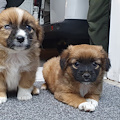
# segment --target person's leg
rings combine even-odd
[[[90,44],[95,45],[102,45],[106,52],[107,51],[108,51],[109,35],[109,24],[110,4],[111,0],[89,0],[89,8],[87,20],[89,25],[88,31],[90,38]]]

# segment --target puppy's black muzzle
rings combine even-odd
[[[77,70],[79,71],[74,71],[73,75],[74,75],[75,80],[76,80],[80,82],[92,82],[96,81],[99,71],[89,70],[91,71],[85,71],[87,70],[83,71],[81,71]]]
[[[85,82],[90,82],[91,76],[88,72],[87,72],[83,74],[82,77],[83,78]]]

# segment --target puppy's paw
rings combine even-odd
[[[95,106],[93,105],[89,102],[84,102],[80,104],[79,104],[78,108],[81,110],[83,110],[87,112],[90,112],[95,110]]]
[[[7,97],[0,97],[0,104],[1,104],[7,101]]]
[[[17,98],[19,100],[28,100],[32,98],[32,95],[30,94],[25,94],[21,95],[18,95]]]
[[[42,84],[41,88],[42,90],[46,90],[47,88],[47,86],[45,82],[44,84]]]
[[[17,95],[17,99],[20,100],[28,100],[32,98],[31,92],[32,90],[32,88],[26,89],[19,87],[18,94]]]
[[[32,92],[34,95],[38,95],[40,92],[40,90],[39,89],[35,87]]]
[[[98,102],[96,100],[92,99],[86,99],[86,101],[91,103],[94,107],[97,107],[98,106]]]
[[[32,93],[34,95],[39,95],[40,92],[39,88],[34,87]]]

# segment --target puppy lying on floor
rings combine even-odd
[[[19,8],[11,8],[4,10],[0,15],[0,103],[6,102],[7,98],[6,92],[9,91],[15,90],[19,89],[18,90],[17,98],[20,100],[27,100],[32,98],[31,92],[33,92],[33,94],[37,94],[39,93],[39,89],[35,88],[33,84],[35,80],[35,76],[37,69],[39,65],[39,57],[40,51],[39,47],[42,40],[42,30],[38,23],[34,18],[34,17],[27,12]]]
[[[105,52],[101,46],[84,45],[80,45],[72,46],[72,45],[62,52],[61,56],[52,58],[45,63],[43,67],[43,76],[44,78],[46,83],[42,85],[41,89],[47,89],[47,88],[53,93],[55,98],[60,101],[77,108],[77,106],[80,110],[89,111],[94,111],[98,103],[102,89],[103,78],[105,71],[108,71],[110,67],[110,62],[106,52]]]

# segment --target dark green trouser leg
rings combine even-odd
[[[90,44],[95,45],[102,45],[106,52],[107,51],[108,51],[109,35],[109,22],[110,6],[110,1],[112,0],[89,0],[89,8],[87,20],[89,25],[88,31],[90,38]]]

